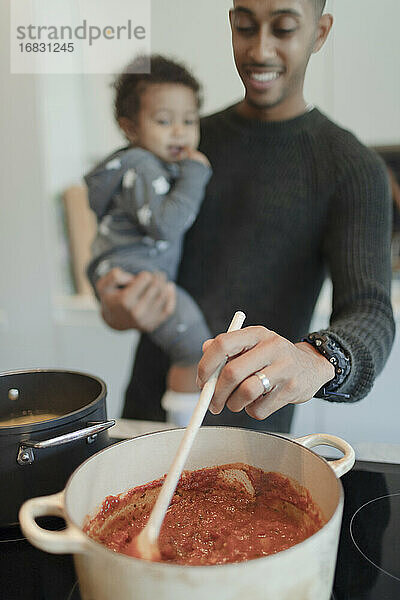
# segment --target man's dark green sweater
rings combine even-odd
[[[312,315],[324,278],[329,274],[333,283],[333,310],[328,331],[351,357],[351,372],[338,391],[350,394],[350,401],[360,400],[368,393],[388,357],[394,337],[394,323],[390,300],[391,267],[390,262],[391,206],[388,183],[384,165],[375,153],[365,147],[349,132],[336,125],[316,109],[290,120],[279,122],[262,122],[239,117],[234,106],[203,119],[200,150],[208,156],[214,170],[198,218],[186,236],[178,283],[191,294],[201,307],[212,331],[217,334],[225,330],[235,310],[241,309],[247,314],[246,325],[262,324],[295,343],[308,334]],[[163,416],[159,406],[167,360],[144,338],[139,348],[131,382],[128,388],[124,416],[159,420]],[[221,415],[207,417],[207,422],[285,431],[289,428],[293,407],[286,407],[260,424],[243,413],[234,414],[225,409]]]

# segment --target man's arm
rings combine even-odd
[[[350,358],[351,366],[349,375],[337,391],[351,395],[349,401],[356,401],[366,396],[372,387],[375,377],[381,372],[392,347],[395,328],[390,298],[391,276],[391,253],[392,207],[386,170],[384,165],[374,153],[355,141],[354,152],[347,158],[342,173],[338,173],[338,183],[330,207],[324,245],[324,251],[333,284],[333,310],[328,328],[318,333],[326,333],[339,344]],[[332,396],[330,400],[341,400]]]
[[[160,273],[141,272],[136,276],[125,272],[118,268],[114,268],[96,282],[96,289],[101,305],[101,311],[104,321],[112,328],[118,330],[136,329],[142,332],[152,332],[172,314],[175,308],[176,298],[175,286],[172,282],[168,282],[164,274]]]
[[[394,322],[390,299],[391,270],[390,259],[391,219],[391,205],[385,168],[375,155],[357,143],[356,150],[345,162],[345,169],[339,176],[336,192],[330,207],[324,244],[324,251],[334,285],[333,311],[329,328],[319,333],[331,336],[350,357],[351,369],[347,378],[336,391],[350,394],[350,401],[359,400],[369,392],[376,376],[382,369],[389,354],[394,339]],[[235,413],[243,409],[252,417],[262,420],[288,403],[299,404],[310,399],[324,386],[333,380],[335,373],[333,365],[306,341],[294,344],[264,327],[249,327],[236,332],[222,334],[204,344],[204,354],[198,366],[198,382],[201,388],[219,363],[229,357],[219,377],[210,409],[218,414],[225,404]],[[270,384],[264,389],[265,377]]]

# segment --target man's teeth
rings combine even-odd
[[[255,81],[266,82],[271,81],[277,79],[280,75],[280,73],[276,72],[269,72],[267,73],[251,73],[251,78],[257,80]]]

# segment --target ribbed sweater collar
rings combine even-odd
[[[220,113],[221,118],[231,127],[245,134],[260,135],[260,136],[271,135],[291,135],[312,129],[321,122],[325,120],[324,116],[319,110],[315,108],[294,118],[282,121],[263,121],[255,119],[249,119],[242,116],[237,112],[237,103],[227,108]]]

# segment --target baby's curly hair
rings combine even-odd
[[[200,108],[202,103],[201,87],[199,83],[183,65],[179,63],[160,55],[151,55],[150,57],[146,56],[139,56],[133,60],[117,78],[113,84],[115,91],[114,114],[117,121],[122,117],[126,117],[133,120],[140,110],[140,98],[145,88],[149,84],[157,84],[164,83],[181,84],[193,90],[197,100],[198,108]],[[150,58],[150,73],[138,73],[137,71],[143,70],[144,65]]]

